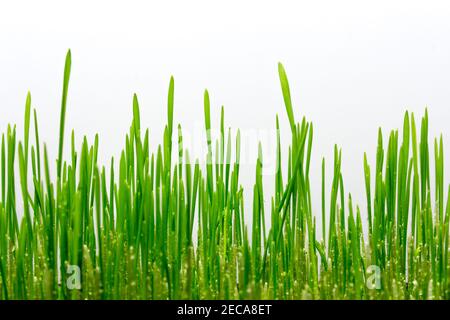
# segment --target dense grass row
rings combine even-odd
[[[56,177],[50,175],[54,162],[48,158],[46,146],[39,139],[37,114],[31,110],[31,96],[27,95],[23,136],[11,125],[2,136],[1,151],[0,253],[0,299],[343,299],[450,299],[449,219],[450,204],[444,183],[444,156],[442,138],[434,141],[434,155],[430,156],[427,113],[418,128],[413,115],[405,114],[403,131],[391,131],[386,142],[380,128],[375,164],[372,168],[365,156],[361,169],[365,172],[367,203],[361,209],[353,204],[351,196],[345,193],[341,165],[341,151],[336,147],[331,185],[325,182],[325,159],[322,168],[322,185],[322,201],[321,209],[311,207],[310,164],[314,127],[304,117],[300,123],[295,121],[288,82],[283,66],[279,64],[279,76],[291,132],[289,155],[281,155],[281,141],[289,143],[277,130],[277,169],[274,178],[275,194],[269,195],[263,191],[262,174],[263,157],[260,144],[253,190],[243,190],[239,181],[240,133],[234,137],[225,128],[223,108],[220,121],[220,139],[212,142],[209,95],[204,93],[204,110],[208,149],[205,167],[190,159],[188,150],[183,149],[182,127],[173,127],[174,97],[174,80],[170,80],[164,140],[155,153],[150,152],[149,131],[141,128],[138,99],[133,98],[133,119],[120,159],[112,159],[109,168],[97,163],[98,136],[91,145],[85,137],[78,151],[73,132],[70,146],[64,145],[66,104],[71,64],[70,50],[66,58],[61,108],[58,157],[56,161]],[[253,197],[252,222],[248,227],[244,222],[244,197]],[[71,148],[71,159],[63,159],[63,147]],[[72,266],[79,266],[81,286],[77,286],[77,274]],[[316,224],[316,212],[322,215],[322,224]],[[363,233],[363,219],[367,219],[367,234]],[[322,237],[315,236],[320,227]],[[269,213],[265,202],[271,203]]]

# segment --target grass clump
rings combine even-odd
[[[31,95],[27,94],[23,136],[18,138],[15,126],[9,126],[1,138],[0,262],[0,299],[450,299],[449,219],[450,215],[449,189],[444,184],[444,155],[442,138],[434,140],[434,152],[430,157],[427,112],[417,127],[413,114],[405,113],[403,131],[391,131],[386,142],[380,128],[374,168],[364,154],[363,166],[367,200],[364,217],[359,207],[353,204],[351,195],[345,193],[341,164],[341,150],[335,147],[331,185],[325,182],[325,159],[322,164],[321,226],[317,225],[311,200],[310,167],[314,126],[304,118],[299,123],[295,120],[287,76],[283,66],[279,64],[279,76],[291,132],[291,140],[287,157],[281,154],[281,139],[277,117],[277,169],[274,177],[275,193],[269,197],[263,190],[262,175],[263,160],[261,144],[256,165],[253,193],[246,191],[245,196],[253,196],[252,221],[249,226],[244,223],[244,191],[239,182],[240,160],[240,132],[234,137],[225,129],[223,108],[221,114],[219,139],[212,142],[209,94],[204,92],[204,109],[207,144],[206,167],[191,161],[188,150],[183,149],[182,126],[174,127],[174,79],[170,79],[164,139],[155,153],[150,152],[148,129],[141,128],[138,97],[133,97],[133,119],[115,172],[114,157],[107,168],[97,162],[99,137],[91,145],[85,137],[79,150],[72,131],[69,159],[63,159],[66,108],[71,64],[70,50],[66,58],[61,108],[58,157],[56,161],[56,177],[52,177],[46,145],[39,140],[37,113],[31,110]],[[171,163],[175,145],[178,152],[178,160]],[[368,234],[363,233],[363,219],[367,219]],[[270,200],[270,212],[263,204]],[[323,237],[315,236],[319,227]],[[19,195],[15,184],[20,185]]]

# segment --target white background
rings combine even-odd
[[[0,1],[0,131],[4,132],[8,123],[16,123],[21,136],[26,92],[31,89],[33,106],[38,110],[41,138],[47,142],[51,159],[56,159],[63,67],[66,50],[72,48],[72,73],[69,91],[66,131],[66,150],[71,129],[75,129],[78,142],[85,133],[92,142],[96,132],[100,134],[100,161],[106,163],[121,150],[132,116],[132,93],[137,92],[141,106],[141,127],[149,127],[153,149],[161,140],[166,117],[167,91],[170,75],[175,76],[175,122],[180,122],[187,133],[203,127],[203,89],[208,88],[211,96],[213,125],[218,126],[220,105],[225,105],[226,125],[235,128],[273,132],[276,113],[280,115],[283,143],[287,146],[290,136],[277,73],[277,62],[282,61],[287,69],[297,121],[304,115],[314,123],[315,135],[311,173],[316,215],[320,217],[320,164],[322,155],[327,158],[327,170],[331,171],[333,145],[337,143],[343,150],[343,170],[346,192],[351,192],[358,203],[365,209],[362,152],[367,151],[373,166],[377,129],[381,125],[386,136],[388,130],[401,127],[405,110],[415,111],[417,118],[428,105],[430,116],[431,137],[443,132],[446,151],[450,150],[449,140],[450,94],[450,3],[446,1],[201,1]],[[247,202],[251,200],[251,189],[254,177],[254,164],[247,164],[242,171]],[[264,141],[266,162],[274,161],[273,142]],[[266,190],[271,193],[273,176],[265,175]],[[256,143],[251,143],[245,150],[255,158]]]

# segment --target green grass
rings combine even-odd
[[[240,132],[234,138],[226,127],[222,108],[220,121],[220,138],[212,141],[209,93],[204,92],[204,112],[208,146],[205,166],[190,159],[189,151],[183,148],[182,128],[173,126],[174,102],[174,79],[170,80],[164,138],[156,153],[150,153],[149,131],[141,128],[138,97],[134,95],[132,107],[132,123],[119,159],[112,159],[108,168],[97,162],[99,137],[91,145],[85,137],[79,150],[72,131],[70,145],[64,144],[66,110],[71,64],[70,50],[66,58],[61,108],[58,156],[55,163],[48,157],[47,148],[39,139],[37,112],[31,109],[31,95],[27,94],[23,136],[18,137],[15,126],[8,126],[1,139],[0,266],[0,299],[450,299],[449,219],[450,215],[450,191],[444,184],[444,154],[442,137],[431,146],[434,151],[430,156],[427,112],[417,126],[413,114],[405,113],[402,131],[391,131],[387,137],[379,130],[375,166],[371,166],[365,154],[361,165],[365,178],[366,203],[361,208],[352,203],[351,195],[345,193],[341,165],[341,150],[335,146],[331,184],[325,181],[325,158],[320,172],[309,172],[313,138],[313,125],[304,118],[299,123],[295,120],[287,76],[282,64],[278,66],[281,87],[291,131],[288,155],[281,154],[281,142],[288,143],[288,139],[280,134],[278,116],[276,120],[277,135],[276,170],[274,177],[275,193],[269,196],[263,189],[263,146],[259,146],[253,190],[243,190],[240,184]],[[244,196],[253,200],[251,224],[244,223]],[[310,174],[322,175],[321,190],[310,190]],[[321,208],[312,208],[312,191],[322,194]],[[63,159],[64,147],[71,149],[71,159]],[[74,265],[80,268],[79,287],[73,269]],[[173,148],[178,151],[178,160],[172,163]],[[56,164],[56,177],[50,176],[52,164]],[[322,216],[321,226],[316,223],[316,212]],[[363,232],[363,219],[367,220],[367,234]],[[318,228],[323,236],[317,237]]]

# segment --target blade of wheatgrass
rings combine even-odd
[[[24,145],[25,167],[27,167],[28,157],[28,153],[29,133],[30,121],[31,101],[31,95],[29,91],[27,94],[25,109],[24,130]]]
[[[207,165],[206,163],[207,171],[207,189],[210,201],[212,201],[213,185],[213,179],[212,156],[212,151],[211,134],[211,130],[210,107],[210,101],[209,94],[207,90],[205,90],[204,95],[204,108],[205,126],[207,142],[208,149],[207,156]]]
[[[35,142],[37,166],[38,180],[42,179],[41,178],[41,165],[40,150],[39,131],[38,127],[37,112],[35,108],[34,110],[34,118],[35,138]]]
[[[322,194],[321,192],[321,197],[322,203],[321,201],[322,207],[321,205],[322,211],[322,236],[323,244],[327,243],[326,242],[326,208],[325,189],[325,158],[322,158],[322,181],[321,188]]]
[[[63,153],[64,137],[64,133],[65,119],[66,111],[67,97],[69,81],[70,77],[71,65],[71,52],[69,49],[66,55],[64,71],[63,86],[60,117],[59,140],[58,158],[57,163],[57,174],[58,178],[61,178],[62,160]]]
[[[6,207],[10,241],[15,241],[17,238],[19,229],[19,225],[15,205],[15,179],[14,181],[15,173],[15,165],[14,167],[16,144],[16,127],[10,128],[12,127],[8,126],[7,137],[7,170],[8,174]]]
[[[32,223],[29,208],[28,196],[27,175],[26,162],[22,144],[23,143],[19,142],[19,160],[20,178],[22,193],[23,200],[24,204],[24,212],[27,222],[27,226],[28,236],[30,240],[33,239]]]
[[[172,133],[173,129],[173,121],[174,101],[174,80],[173,76],[171,76],[169,85],[168,98],[168,106],[167,110],[168,114],[168,124],[169,132]]]
[[[295,123],[293,111],[292,106],[290,91],[289,85],[286,73],[284,68],[282,64],[278,62],[278,69],[281,86],[285,105],[288,117],[292,132],[295,133]]]

